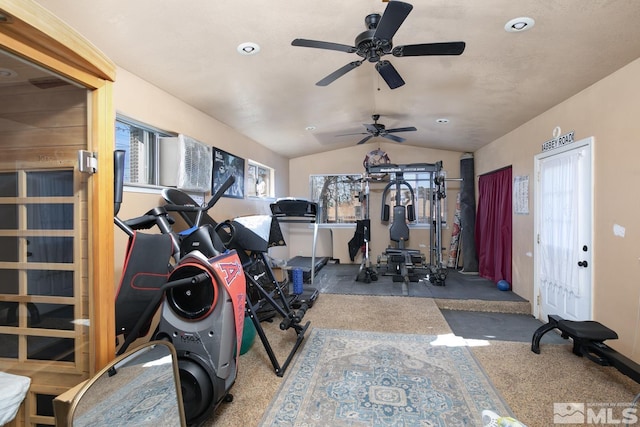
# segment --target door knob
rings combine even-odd
[[[580,261],[578,262],[578,266],[583,267],[587,267],[588,265],[588,263],[585,259],[584,261]]]

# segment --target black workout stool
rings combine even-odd
[[[566,320],[557,315],[548,315],[549,322],[536,330],[533,335],[531,349],[535,354],[540,354],[539,342],[543,335],[554,329],[558,329],[564,339],[571,338],[573,342],[573,353],[579,356],[584,356],[602,366],[612,366],[635,381],[640,383],[640,365],[629,359],[606,345],[604,341],[610,339],[618,339],[618,333],[596,321],[576,321]]]

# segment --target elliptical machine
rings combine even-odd
[[[190,425],[196,425],[208,418],[223,401],[229,402],[234,398],[229,392],[237,377],[237,358],[240,353],[243,327],[246,284],[241,262],[236,252],[226,250],[219,240],[213,239],[202,249],[210,253],[205,254],[199,250],[182,253],[180,236],[172,231],[173,220],[164,208],[155,208],[143,216],[124,221],[117,217],[122,198],[124,151],[115,151],[114,156],[115,182],[115,224],[129,236],[126,260],[116,299],[116,334],[125,336],[117,354],[123,354],[134,340],[147,335],[155,313],[160,309],[161,315],[157,330],[153,333],[154,339],[168,341],[175,347],[178,358],[179,374],[186,421]],[[229,181],[211,200],[202,210],[211,208],[233,181]],[[144,234],[137,230],[160,227],[162,234]]]

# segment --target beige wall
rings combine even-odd
[[[275,169],[275,191],[277,197],[287,196],[288,192],[289,163],[287,159],[274,153],[218,121],[172,96],[123,69],[118,68],[114,90],[114,104],[117,112],[140,122],[171,132],[181,133],[245,159],[251,159]],[[219,222],[242,215],[257,214],[270,214],[269,201],[248,198],[242,199],[222,198],[210,212],[211,216]],[[148,194],[136,192],[125,192],[122,207],[118,217],[125,219],[142,215],[148,210],[164,203],[159,194]],[[116,228],[115,235],[115,257],[116,281],[120,279],[127,238],[123,232]],[[272,256],[285,258],[287,253],[277,248],[272,250]]]
[[[356,145],[354,140],[354,146],[329,152],[291,159],[290,164],[290,181],[291,197],[310,198],[309,174],[360,174],[364,172],[363,160],[368,152],[379,147],[388,154],[392,163],[401,164],[442,162],[448,178],[458,178],[460,173],[460,158],[462,153],[451,151],[418,148],[395,143],[385,143]],[[388,226],[380,222],[382,199],[382,192],[386,183],[371,183],[370,188],[371,249],[372,262],[390,245]],[[321,229],[317,252],[318,256],[331,256],[339,259],[343,263],[350,263],[347,242],[354,236],[355,226],[334,226],[330,229]],[[312,231],[309,227],[291,226],[290,246],[291,256],[311,254]],[[456,198],[460,188],[459,182],[448,181],[447,186],[447,195],[445,202],[448,208],[449,224],[443,231],[442,245],[448,252],[453,215],[455,210]],[[421,250],[429,260],[429,230],[412,228],[407,247]],[[446,251],[443,255],[446,263],[447,257]],[[355,262],[359,263],[361,258],[357,258]]]
[[[575,130],[575,140],[594,136],[594,215],[593,238],[593,317],[618,333],[620,339],[609,344],[636,361],[640,361],[640,225],[638,218],[640,204],[637,189],[640,182],[640,145],[638,139],[640,131],[640,60],[639,59],[476,152],[475,157],[475,171],[478,175],[512,164],[513,176],[524,175],[533,176],[534,156],[541,152],[541,143],[552,138],[552,130],[559,125],[564,133]],[[534,252],[534,212],[530,202],[530,215],[513,215],[513,290],[529,300],[533,300],[534,263],[531,256]],[[615,236],[612,230],[615,223],[627,229],[624,237]],[[530,188],[532,197],[534,185],[531,179]]]

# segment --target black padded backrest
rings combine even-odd
[[[394,217],[393,222],[390,228],[390,240],[397,242],[405,241],[409,240],[409,229],[406,223],[405,210],[405,206],[394,206]]]

